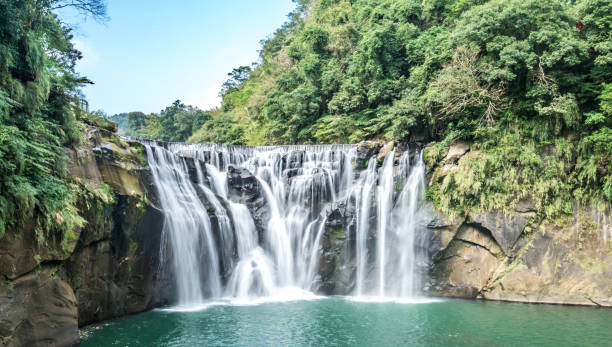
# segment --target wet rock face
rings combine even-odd
[[[77,320],[77,300],[70,286],[64,280],[54,279],[51,272],[47,270],[40,274],[30,274],[8,284],[4,283],[0,284],[0,345],[7,346],[70,346],[78,344],[79,340]]]
[[[173,289],[173,280],[163,275],[171,272],[159,271],[159,263],[161,243],[161,225],[163,225],[163,213],[150,205],[137,206],[139,201],[131,197],[120,196],[112,212],[113,227],[104,238],[80,243],[73,255],[64,265],[71,284],[75,290],[78,300],[79,326],[132,313],[139,312],[168,303],[172,297]]]
[[[528,222],[536,213],[515,213],[508,215],[501,211],[490,211],[490,212],[474,214],[472,217],[473,223],[489,231],[505,253],[509,254],[511,248],[516,242],[520,236]]]
[[[257,199],[259,195],[259,185],[255,176],[246,169],[238,167],[229,166],[227,176],[228,174],[228,185],[230,190],[246,202],[251,202]]]
[[[369,160],[377,155],[383,146],[384,145],[382,142],[370,141],[362,141],[357,145],[356,154],[356,169],[361,170],[367,168]]]
[[[0,276],[9,280],[13,280],[30,272],[42,262],[59,261],[67,259],[75,247],[81,231],[77,231],[67,242],[63,242],[62,237],[55,235],[48,235],[45,239],[43,243],[39,242],[34,226],[34,220],[30,220],[20,232],[7,232],[0,240]]]
[[[464,225],[458,231],[443,252],[437,254],[435,258],[435,270],[432,274],[431,281],[431,289],[439,295],[469,298],[477,297],[490,280],[492,275],[503,261],[499,257],[503,252],[486,230]]]
[[[290,153],[286,156],[283,159],[283,163],[285,168],[288,169],[294,169],[299,168],[303,166],[304,157],[305,155],[305,151],[301,150],[297,150]]]
[[[428,222],[427,227],[434,237],[430,247],[433,255],[430,268],[429,294],[446,296],[537,303],[569,304],[612,307],[612,250],[608,236],[610,228],[610,210],[592,206],[576,208],[573,221],[560,226],[551,224],[526,226],[535,213],[533,203],[527,199],[518,203],[513,212],[494,211],[471,215],[464,220],[454,220],[438,213]]]
[[[30,222],[20,232],[8,232],[0,241],[0,275],[4,278],[0,285],[0,345],[18,346],[43,345],[63,346],[78,343],[78,326],[154,308],[167,303],[173,296],[174,286],[171,278],[166,278],[159,264],[163,222],[163,214],[155,206],[159,205],[146,163],[143,146],[138,143],[126,143],[108,131],[94,127],[88,131],[90,145],[65,151],[72,160],[68,168],[71,175],[93,186],[109,185],[112,190],[114,199],[94,203],[86,201],[79,202],[79,209],[88,224],[63,239],[55,235],[45,235],[43,242],[39,241]]]
[[[265,199],[257,178],[250,172],[244,168],[229,166],[227,174],[228,176],[228,189],[230,194],[238,198],[239,201],[247,205],[247,207],[251,213],[257,230],[259,235],[259,240],[263,242],[263,233],[267,224],[269,216],[269,210]]]
[[[93,161],[87,149],[80,149],[74,159],[75,167],[70,170],[75,176],[110,185],[115,195],[112,203],[89,209],[84,205],[82,211],[88,223],[81,232],[77,245],[70,257],[62,264],[67,282],[73,287],[78,301],[79,326],[142,311],[168,303],[174,290],[171,278],[164,277],[159,265],[164,215],[158,208],[157,192],[146,164],[143,145],[139,143],[126,143],[111,134],[98,130],[90,132],[91,147],[94,154]],[[108,147],[112,152],[108,155],[96,155],[94,149],[98,147]]]
[[[497,281],[490,283],[483,292],[484,299],[541,303],[569,304],[612,307],[612,249],[608,240],[603,238],[601,232],[606,226],[597,224],[591,212],[598,207],[588,207],[577,214],[578,216],[571,225],[564,227],[549,225],[542,226],[539,231],[521,237],[514,247],[519,250],[515,258],[509,259],[497,273]]]
[[[355,283],[355,250],[351,241],[355,239],[356,229],[356,213],[354,202],[347,205],[344,201],[340,203],[331,205],[324,212],[326,216],[324,228],[324,233],[321,240],[319,257],[317,267],[317,275],[316,282],[314,286],[316,291],[328,295],[345,295],[349,294],[353,291]]]

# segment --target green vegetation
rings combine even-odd
[[[41,241],[46,233],[59,233],[63,235],[72,235],[75,228],[82,226],[85,222],[77,211],[77,198],[84,188],[77,182],[67,176],[66,166],[68,159],[64,152],[63,146],[77,145],[82,141],[84,125],[81,121],[88,116],[81,106],[83,102],[79,87],[90,82],[74,72],[75,62],[82,57],[72,44],[71,30],[52,13],[54,9],[71,6],[98,19],[105,19],[105,6],[101,0],[66,1],[62,0],[0,0],[0,95],[0,238],[8,230],[19,232],[25,227],[26,222],[34,220],[33,228]]]
[[[531,197],[545,216],[552,218],[572,213],[572,201],[612,201],[612,0],[296,0],[296,8],[287,22],[262,43],[259,61],[251,67],[242,66],[231,71],[221,90],[222,106],[207,112],[177,101],[157,114],[127,113],[106,117],[119,124],[119,132],[129,136],[162,140],[258,145],[285,143],[340,143],[383,138],[402,141],[418,138],[437,142],[426,155],[429,166],[438,166],[445,148],[457,140],[470,142],[472,150],[458,168],[430,187],[428,195],[440,209],[452,214],[464,214],[472,210],[509,209],[521,198]],[[67,176],[65,148],[83,143],[85,123],[111,129],[102,112],[85,113],[79,87],[91,82],[73,72],[80,55],[71,42],[71,31],[52,11],[69,5],[100,20],[106,18],[103,0],[0,0],[0,237],[7,229],[20,230],[34,217],[37,235],[58,231],[68,235],[85,222],[78,214],[79,202],[89,187]]]
[[[116,114],[111,116],[107,116],[103,111],[96,111],[99,115],[106,118],[110,121],[116,123],[118,128],[117,133],[119,135],[125,135],[129,132],[128,119],[128,113],[124,113]]]
[[[531,196],[546,218],[571,213],[573,199],[612,201],[612,0],[541,1],[537,0],[351,0],[299,0],[288,22],[262,43],[259,62],[253,69],[242,67],[234,70],[222,91],[223,105],[190,140],[248,144],[357,142],[365,139],[382,138],[404,141],[414,138],[423,138],[438,142],[427,158],[430,165],[436,166],[445,147],[458,139],[472,143],[471,160],[463,160],[460,167],[431,188],[428,195],[435,198],[438,207],[451,214],[464,214],[471,210],[510,209],[519,199]]]
[[[155,113],[147,114],[140,112],[120,113],[106,118],[118,124],[119,134],[139,138],[176,142],[184,142],[197,130],[206,122],[211,118],[210,113],[205,112],[195,107],[184,105],[180,100],[176,100],[173,104],[167,107],[158,114]]]

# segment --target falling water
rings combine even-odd
[[[164,230],[171,252],[180,304],[198,303],[205,298],[234,298],[281,297],[294,294],[305,295],[316,288],[317,274],[329,203],[355,204],[355,234],[346,238],[347,247],[354,247],[355,296],[404,297],[416,295],[420,284],[415,274],[419,256],[416,241],[418,230],[417,225],[424,187],[424,165],[420,154],[403,152],[398,161],[395,149],[386,155],[379,169],[376,157],[370,158],[367,169],[355,172],[356,148],[351,145],[290,146],[248,147],[215,145],[170,143],[167,150],[152,144],[146,144],[149,161],[165,217]],[[230,188],[228,179],[237,168],[253,175],[259,197],[263,197],[265,214],[257,225],[248,204]],[[185,157],[193,158],[197,179],[196,185],[190,181]],[[215,218],[211,220],[205,205],[209,207]]]
[[[146,150],[149,164],[155,185],[157,189],[161,206],[165,216],[163,231],[164,237],[168,238],[171,249],[171,257],[174,267],[178,293],[178,302],[182,305],[196,304],[203,300],[205,292],[201,284],[205,281],[209,284],[206,291],[209,296],[218,296],[221,292],[221,285],[219,274],[218,256],[213,241],[209,216],[190,181],[185,161],[160,147],[152,147],[146,144]],[[203,268],[200,264],[207,264]]]
[[[355,295],[360,296],[372,296],[396,298],[407,298],[416,296],[420,287],[417,264],[424,259],[424,245],[419,243],[418,227],[422,216],[420,212],[424,196],[425,171],[422,153],[415,154],[411,161],[409,151],[404,152],[399,159],[399,165],[393,166],[395,152],[391,151],[384,159],[382,166],[377,174],[371,160],[367,169],[361,174],[357,185],[359,194],[357,200],[356,271],[356,284]],[[367,241],[368,235],[372,227],[376,227],[376,255],[370,256]],[[376,223],[372,221],[372,202],[376,204]],[[367,276],[368,272],[377,276]]]
[[[367,240],[370,227],[369,223],[371,210],[372,196],[372,191],[376,182],[377,177],[376,170],[376,158],[372,156],[369,160],[368,168],[361,174],[356,190],[357,194],[356,218],[357,217],[356,254],[356,295],[361,296],[365,294],[364,286],[366,279],[366,269],[368,265],[368,253]]]

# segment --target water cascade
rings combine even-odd
[[[358,297],[379,298],[409,298],[417,296],[420,286],[417,265],[425,260],[425,239],[418,234],[422,213],[420,209],[423,202],[425,186],[425,168],[421,152],[411,153],[407,151],[403,152],[395,166],[396,152],[391,150],[383,160],[382,166],[377,169],[375,157],[370,158],[368,167],[359,175],[354,186],[357,225],[355,241],[356,247],[356,284],[353,294]],[[374,234],[375,247],[368,247],[368,241]]]
[[[372,297],[411,297],[418,293],[420,285],[415,275],[421,247],[417,244],[419,211],[424,189],[424,164],[420,153],[389,151],[378,168],[376,156],[370,159],[365,170],[356,170],[356,147],[351,145],[287,146],[251,147],[171,143],[165,145],[166,149],[151,143],[146,143],[147,154],[165,217],[164,232],[175,273],[179,304],[184,305],[198,303],[211,298],[218,299],[293,298],[311,294],[319,282],[318,271],[329,208],[341,204],[354,206],[353,228],[345,227],[346,249],[354,249],[353,295]],[[257,191],[256,196],[248,196],[237,190],[232,179],[235,175],[249,182],[249,188]],[[197,178],[191,177],[185,160],[193,160]],[[207,213],[214,213],[212,220]]]
[[[221,284],[219,273],[218,257],[211,230],[210,219],[195,190],[189,179],[187,167],[183,159],[160,147],[152,147],[147,145],[146,150],[149,164],[155,185],[157,189],[161,206],[165,216],[163,231],[163,237],[169,241],[164,243],[171,246],[171,257],[174,267],[178,293],[178,302],[182,305],[188,305],[201,302],[206,294],[212,297],[218,296],[221,292]],[[208,284],[206,292],[202,284],[205,280]]]

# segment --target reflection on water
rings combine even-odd
[[[340,297],[316,300],[263,303],[259,305],[235,305],[230,302],[217,302],[197,311],[187,312],[168,309],[157,310],[84,328],[82,346],[280,346],[343,346],[348,345],[371,346],[493,346],[497,345],[510,346],[536,345],[541,346],[587,346],[608,345],[612,339],[612,310],[578,307],[531,305],[455,300],[434,300],[420,303],[372,302],[355,301]]]

